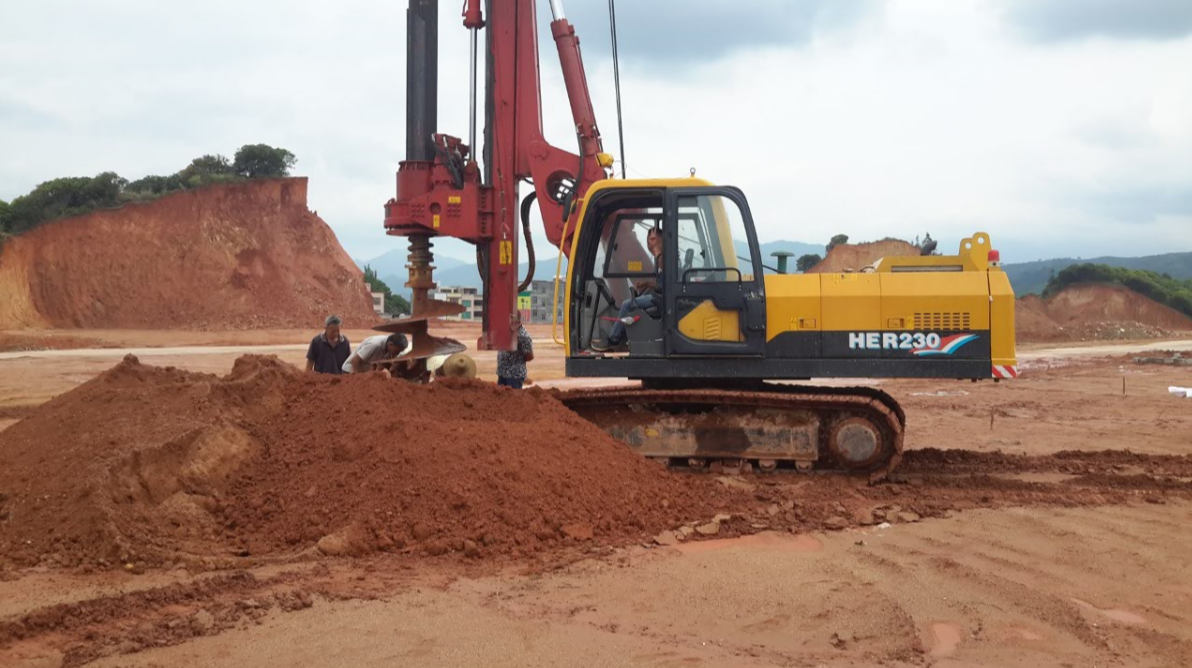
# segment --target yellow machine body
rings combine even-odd
[[[984,232],[961,240],[957,254],[881,258],[871,266],[844,273],[784,274],[768,272],[762,261],[750,211],[741,191],[694,178],[600,181],[591,188],[577,213],[563,295],[569,375],[650,378],[708,378],[913,377],[1005,378],[1016,376],[1013,291]],[[628,317],[628,355],[593,355],[593,345],[609,335],[635,285],[656,276],[665,284],[652,311]],[[644,254],[644,237],[647,229],[662,230],[666,251],[656,259]]]

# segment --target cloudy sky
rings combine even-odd
[[[822,242],[838,232],[859,240],[932,233],[946,250],[976,230],[988,231],[1008,262],[1058,256],[1135,255],[1192,249],[1192,3],[1187,0],[650,0],[617,4],[628,175],[677,177],[694,166],[701,177],[742,187],[749,197],[761,238]],[[231,155],[241,144],[262,142],[289,148],[299,157],[296,173],[310,177],[310,205],[331,225],[350,254],[364,260],[405,244],[382,233],[382,203],[393,195],[393,174],[404,151],[404,2],[213,0],[186,5],[140,0],[12,2],[0,3],[0,199],[10,200],[49,178],[113,170],[128,178],[174,172],[204,152]],[[606,1],[566,0],[567,12],[581,38],[594,103],[608,151],[618,153]],[[467,32],[458,23],[459,0],[440,5],[440,131],[464,136],[467,128]],[[575,143],[552,44],[542,41],[544,115],[549,140],[568,149]],[[443,243],[440,252],[467,258],[465,245]],[[541,33],[548,34],[548,2],[540,0]]]

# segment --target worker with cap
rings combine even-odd
[[[350,342],[340,333],[341,319],[335,315],[329,315],[325,320],[325,330],[313,338],[307,352],[306,372],[312,372],[335,374],[342,373],[342,367],[350,355]]]
[[[343,373],[358,373],[371,370],[374,362],[379,362],[392,359],[403,353],[409,344],[406,336],[399,333],[393,334],[382,334],[369,337],[362,341],[355,352],[349,356],[342,366]]]

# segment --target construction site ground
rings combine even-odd
[[[1138,351],[1192,351],[1192,338],[1085,346],[1020,346],[1020,379],[1004,383],[931,380],[873,381],[902,403],[908,416],[905,459],[892,480],[875,485],[841,475],[680,473],[667,483],[693,488],[693,502],[717,505],[718,515],[659,532],[624,515],[624,526],[601,527],[607,540],[578,531],[535,551],[513,549],[492,560],[397,550],[220,565],[112,563],[107,567],[22,565],[0,556],[0,665],[203,666],[381,665],[728,665],[1192,665],[1192,406],[1192,400],[1168,393],[1168,386],[1192,386],[1192,367],[1133,363]],[[144,364],[225,375],[243,354],[268,354],[299,366],[313,331],[273,330],[218,332],[108,330],[0,331],[0,430],[8,430],[51,400],[110,370],[130,351]],[[529,372],[536,385],[565,387],[561,350],[550,344],[550,327],[532,326],[537,352]],[[474,344],[477,327],[451,323],[434,332]],[[480,376],[492,380],[495,355],[479,353]],[[0,531],[7,531],[2,495],[0,488]],[[354,344],[371,332],[347,331]]]

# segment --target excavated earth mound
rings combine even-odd
[[[0,329],[59,327],[63,328],[240,329],[263,327],[307,327],[320,324],[328,313],[342,314],[350,326],[370,326],[375,322],[370,297],[361,274],[324,221],[307,209],[307,179],[288,178],[219,185],[171,194],[157,200],[51,222],[5,242],[0,252]]]
[[[1019,340],[1047,342],[1152,338],[1185,335],[1192,330],[1192,318],[1122,286],[1095,284],[1070,286],[1045,300],[1031,294],[1018,299],[1016,306],[1016,332]]]
[[[853,271],[858,271],[872,264],[883,257],[908,256],[916,257],[920,255],[920,249],[909,242],[895,239],[855,244],[843,244],[833,247],[823,260],[807,271],[807,273],[827,273]]]
[[[381,551],[436,555],[456,551],[473,558],[516,557],[567,544],[617,544],[712,516],[744,494],[705,479],[675,474],[635,454],[540,390],[516,391],[477,381],[443,381],[427,386],[410,385],[379,374],[346,377],[305,374],[273,357],[244,356],[225,377],[143,365],[130,355],[117,366],[43,406],[0,434],[0,564],[61,566],[158,565],[177,562],[213,567],[231,565],[238,556],[269,559],[316,553],[355,555]]]

